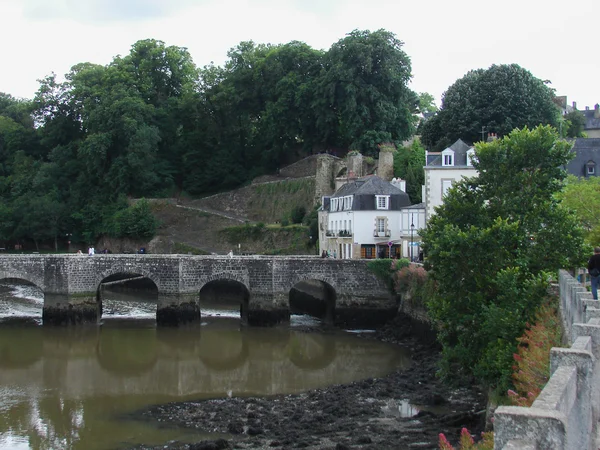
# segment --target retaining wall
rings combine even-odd
[[[561,270],[559,274],[560,296],[560,307],[566,339],[571,348],[551,348],[550,369],[551,376],[547,384],[531,407],[500,406],[495,412],[494,425],[494,449],[507,450],[598,450],[596,433],[599,415],[600,369],[598,362],[600,355],[600,303],[593,299],[587,289],[565,270]]]

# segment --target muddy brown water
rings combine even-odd
[[[410,358],[405,350],[373,340],[359,339],[350,332],[339,330],[319,330],[318,323],[302,317],[294,316],[291,325],[272,328],[241,327],[237,310],[216,305],[202,305],[203,322],[200,326],[181,328],[156,328],[153,321],[156,303],[138,295],[105,294],[102,325],[74,328],[53,328],[30,324],[15,324],[14,318],[30,317],[39,322],[42,308],[41,293],[32,287],[1,283],[0,289],[0,326],[0,448],[8,450],[25,449],[123,449],[138,445],[161,445],[173,440],[189,442],[220,437],[187,430],[160,427],[131,419],[131,413],[153,404],[241,396],[260,396],[293,393],[384,375],[408,366]],[[306,332],[307,320],[316,331]]]

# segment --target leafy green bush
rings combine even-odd
[[[387,284],[392,292],[394,288],[392,276],[396,271],[405,266],[409,265],[409,261],[406,259],[401,259],[395,260],[384,258],[386,259],[377,259],[367,262],[367,269],[373,273]]]
[[[129,207],[120,210],[115,213],[112,220],[112,225],[108,234],[113,237],[121,238],[125,237],[138,240],[149,240],[155,236],[158,225],[158,221],[153,215],[148,201],[142,198]]]
[[[303,206],[296,206],[292,209],[290,218],[293,224],[298,224],[302,223],[304,218],[306,214],[306,208]]]

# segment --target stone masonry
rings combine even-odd
[[[494,426],[494,449],[503,450],[598,450],[597,434],[600,411],[600,367],[598,363],[600,356],[600,301],[592,299],[591,294],[565,270],[561,270],[559,274],[560,294],[560,308],[566,340],[570,343],[570,348],[552,348],[550,356],[550,379],[531,407],[501,406],[495,411]]]
[[[383,321],[394,316],[397,307],[385,283],[369,271],[364,260],[343,260],[301,256],[274,257],[270,256],[233,256],[151,255],[96,255],[92,257],[73,255],[2,255],[0,259],[0,279],[12,278],[25,280],[39,287],[44,293],[43,324],[65,324],[96,323],[101,315],[100,286],[107,277],[119,274],[141,275],[153,281],[158,290],[157,323],[161,325],[173,325],[200,320],[199,298],[201,289],[209,282],[217,280],[232,280],[242,284],[249,294],[241,305],[242,320],[251,325],[270,325],[289,320],[289,295],[292,288],[301,281],[314,280],[323,282],[335,292],[333,320],[338,323],[356,322],[356,318],[377,318]]]

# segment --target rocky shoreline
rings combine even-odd
[[[451,387],[444,384],[436,377],[439,348],[430,332],[404,315],[400,315],[391,323],[364,338],[374,338],[404,346],[411,351],[413,362],[410,367],[381,378],[372,378],[345,385],[338,385],[301,394],[254,398],[231,398],[157,405],[136,413],[134,419],[153,422],[162,427],[185,427],[232,436],[227,439],[186,444],[175,442],[155,447],[139,446],[135,449],[204,450],[235,449],[369,449],[373,450],[438,449],[438,433],[444,433],[452,443],[458,441],[461,428],[466,426],[473,435],[479,436],[485,424],[485,397],[476,387]]]

